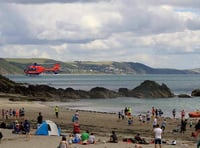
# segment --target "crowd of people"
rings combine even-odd
[[[146,112],[146,114],[139,114],[138,117],[139,122],[141,125],[145,123],[149,124],[149,121],[153,120],[152,121],[152,126],[155,138],[153,142],[155,143],[155,148],[156,148],[158,144],[160,148],[162,147],[162,143],[165,143],[175,145],[176,143],[176,141],[175,140],[170,143],[163,141],[162,140],[162,134],[164,133],[167,126],[167,121],[165,117],[162,117],[164,113],[161,108],[152,107],[151,110],[151,112],[149,111]],[[186,117],[186,113],[184,109],[180,111],[180,121],[178,124],[176,129],[172,129],[172,132],[176,132],[182,134],[180,135],[184,135],[186,131],[188,123],[188,119]],[[132,112],[131,112],[128,114],[125,113],[125,109],[118,112],[118,119],[120,120],[124,120],[125,118],[128,122],[128,125],[132,125],[134,122],[132,116]],[[195,127],[196,131],[195,136],[200,135],[200,121],[199,119],[199,123],[197,123]],[[177,113],[175,107],[172,111],[172,117],[174,120],[177,116]],[[191,118],[189,121],[189,127],[192,128],[193,128],[193,121]],[[128,139],[135,143],[136,142],[135,138],[130,138]],[[198,146],[200,146],[200,141],[199,139]],[[159,124],[158,122],[159,119]],[[139,141],[138,143],[140,143]],[[141,145],[140,147],[142,147]]]
[[[2,116],[3,121],[5,119],[14,119],[23,118],[25,115],[25,109],[23,108],[17,109],[13,109],[9,108],[11,109],[3,109],[1,110]]]
[[[64,136],[62,136],[62,138],[59,144],[59,148],[67,148],[71,147],[71,144],[76,143],[80,143],[85,145],[88,144],[92,144],[96,143],[96,141],[94,133],[92,131],[91,133],[87,130],[86,129],[83,133],[81,130],[79,114],[79,113],[78,109],[74,114],[71,119],[72,123],[72,133],[70,133],[68,137]],[[139,114],[138,117],[139,122],[141,126],[146,123],[149,124],[151,120],[152,122],[152,130],[154,134],[154,139],[153,143],[155,144],[155,148],[158,146],[161,148],[163,143],[162,139],[162,135],[165,131],[167,126],[167,122],[166,118],[162,118],[163,112],[161,109],[157,109],[153,106],[151,112],[147,110],[146,114]],[[8,110],[2,109],[2,121],[9,119],[13,119],[14,121],[12,124],[13,133],[16,134],[26,134],[30,139],[30,132],[31,126],[30,121],[26,120],[25,117],[25,112],[24,108],[20,108],[22,109],[10,109]],[[132,109],[129,107],[125,107],[125,109],[120,111],[118,114],[118,119],[121,120],[127,120],[129,126],[134,126],[134,119],[132,113]],[[128,140],[135,144],[136,142],[138,148],[142,148],[143,147],[139,144],[148,144],[152,141],[148,141],[144,138],[140,138],[140,133],[138,133],[133,137],[122,140],[124,141]],[[182,135],[185,133],[187,124],[188,124],[188,120],[185,117],[186,112],[183,109],[180,113],[181,118],[180,127],[176,132],[180,132]],[[108,142],[114,143],[118,143],[119,141],[118,137],[115,131],[112,131],[109,140],[108,138]],[[39,112],[37,118],[37,128],[41,127],[40,126],[43,122],[43,117],[42,112]],[[195,130],[194,137],[197,137],[197,135],[200,135],[200,119],[199,122],[195,126]],[[55,115],[58,120],[59,117],[59,108],[57,105],[54,109]],[[176,118],[176,111],[174,108],[172,111],[172,118]],[[193,127],[193,123],[191,119],[189,126],[191,128]],[[198,143],[199,147],[200,145],[200,140]],[[3,125],[3,122],[0,124]],[[159,122],[158,124],[158,120],[159,118]]]

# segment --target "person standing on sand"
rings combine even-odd
[[[2,109],[2,119],[6,118],[5,117],[5,111],[6,110]]]
[[[172,111],[173,118],[175,118],[176,114],[176,110],[175,107]]]
[[[161,128],[164,134],[164,132],[166,127],[166,122],[167,124],[166,119],[164,119],[161,125]]]
[[[181,123],[181,128],[180,133],[183,135],[185,132],[186,131],[187,119],[183,120],[182,118]]]
[[[151,111],[152,113],[152,117],[156,116],[155,115],[155,108],[153,106]]]
[[[158,143],[160,148],[162,147],[162,139],[161,141],[162,137],[161,134],[162,136],[162,130],[159,126],[159,125],[158,123],[154,129],[154,138],[155,148],[157,148]]]
[[[40,111],[39,114],[37,118],[37,128],[41,125],[43,121],[43,117]]]
[[[80,132],[80,125],[77,119],[73,124],[73,134],[81,133]]]
[[[26,139],[27,137],[29,141],[30,139],[30,122],[26,119],[23,124],[25,135],[26,133]]]
[[[54,109],[57,120],[58,119],[59,109],[59,107],[57,105]]]
[[[181,119],[182,121],[185,117],[185,111],[183,109],[181,112]]]
[[[197,124],[195,125],[195,129],[197,140],[200,134],[200,119]],[[197,141],[197,148],[200,148],[200,139],[198,140]]]
[[[158,124],[157,117],[154,117],[153,123],[153,127],[154,129],[157,125]]]

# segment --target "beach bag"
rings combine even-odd
[[[176,140],[173,140],[171,143],[171,145],[176,145]]]

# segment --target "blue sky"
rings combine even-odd
[[[181,69],[200,68],[200,1],[196,0],[130,0],[0,0],[0,58],[49,58],[64,61],[116,61],[121,62],[126,61],[135,62],[139,62],[155,68],[172,68]]]

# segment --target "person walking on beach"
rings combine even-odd
[[[57,120],[58,119],[59,109],[59,107],[57,105],[54,109]]]
[[[158,123],[154,129],[154,138],[155,148],[157,148],[157,146],[158,144],[160,148],[162,147],[162,130],[159,126],[159,125]]]

